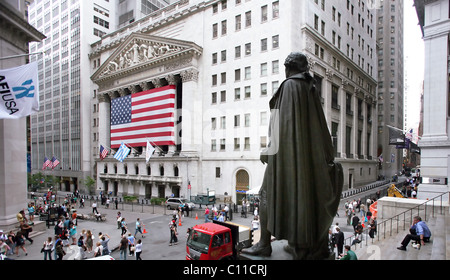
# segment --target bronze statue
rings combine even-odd
[[[328,247],[328,230],[336,214],[342,190],[343,180],[343,174],[341,164],[334,162],[334,150],[319,96],[315,91],[315,85],[313,77],[309,74],[307,57],[303,54],[298,52],[292,52],[285,61],[286,78],[270,101],[271,115],[269,134],[270,142],[267,150],[261,154],[261,161],[267,165],[262,186],[260,192],[260,207],[261,241],[250,248],[242,252],[253,255],[270,256],[272,251],[271,244],[271,235],[280,240],[284,239],[288,241],[285,250],[291,253],[295,259],[327,259],[330,254]]]

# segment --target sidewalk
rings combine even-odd
[[[117,212],[120,211],[128,226],[128,232],[135,233],[135,224],[137,217],[142,221],[165,216],[167,217],[167,224],[172,216],[173,210],[168,210],[161,206],[155,206],[153,213],[131,211],[131,207],[124,207],[124,209],[115,209],[114,205],[107,208],[103,205],[98,205],[97,210],[102,214],[106,214],[106,221],[86,220],[78,219],[77,234],[77,240],[82,230],[91,230],[95,237],[94,242],[94,248],[100,232],[110,235],[110,240],[108,246],[111,251],[117,250],[121,239],[121,230],[117,228]],[[27,240],[25,246],[28,256],[20,249],[18,258],[16,255],[9,255],[10,258],[18,260],[43,260],[43,253],[40,252],[44,241],[49,237],[54,238],[54,225],[50,225],[50,228],[45,227],[45,232],[33,232],[30,236],[33,240],[32,244]],[[183,217],[183,229],[197,224],[204,223],[204,212],[205,206],[202,206],[202,209],[196,209],[190,212],[188,217]],[[79,259],[79,249],[77,245],[70,245],[65,248],[66,254],[63,259],[68,260]],[[245,219],[241,217],[240,213],[233,213],[233,217],[232,222],[244,225],[250,227],[253,215],[249,213]],[[88,215],[92,213],[92,208],[88,205],[83,208],[76,208],[78,214]],[[86,252],[87,258],[93,258],[93,253],[89,254]],[[256,239],[259,234],[255,234]],[[198,220],[195,218],[197,213]]]

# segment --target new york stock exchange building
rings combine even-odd
[[[188,197],[213,191],[220,202],[226,197],[239,204],[246,191],[260,187],[266,167],[259,160],[261,151],[267,147],[270,115],[269,100],[285,78],[283,61],[291,51],[304,51],[311,59],[315,73],[324,77],[321,88],[330,89],[332,82],[349,88],[356,83],[338,80],[341,75],[325,62],[314,56],[314,34],[299,13],[304,7],[296,1],[287,1],[285,7],[275,0],[253,1],[214,1],[186,0],[177,2],[102,38],[91,46],[90,54],[92,90],[92,169],[96,175],[97,189],[118,196],[128,195],[143,198],[175,196]],[[364,161],[355,164],[355,169],[372,169],[361,181],[369,181],[375,178],[376,161],[366,159],[374,154],[372,126],[365,124],[363,142],[368,151]],[[122,162],[113,157],[122,143],[132,150]],[[373,110],[370,93],[357,89],[369,106]],[[346,114],[334,113],[330,110],[326,115],[332,119],[335,115],[340,122],[359,123],[339,119]],[[146,161],[147,140],[155,150],[149,161]],[[110,151],[105,159],[98,158],[100,145]],[[323,96],[324,107],[331,104],[331,91]],[[341,155],[345,145],[340,144],[336,151]],[[344,89],[340,85],[339,91],[342,97]],[[367,75],[367,80],[376,85]]]

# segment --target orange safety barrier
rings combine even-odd
[[[372,204],[371,204],[369,208],[372,214],[372,217],[377,217],[377,201],[375,202]]]

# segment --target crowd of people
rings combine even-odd
[[[377,219],[375,215],[374,217],[370,206],[379,198],[380,194],[378,191],[376,194],[376,198],[369,198],[365,201],[362,201],[361,198],[350,201],[346,201],[344,204],[344,210],[346,218],[347,226],[352,226],[354,238],[353,239],[351,245],[344,246],[344,234],[339,226],[338,222],[330,228],[329,232],[330,248],[334,251],[336,248],[336,259],[353,259],[357,257],[352,250],[351,252],[351,246],[361,242],[363,235],[363,231],[367,226],[369,229],[368,233],[370,238],[374,239],[377,229]]]

